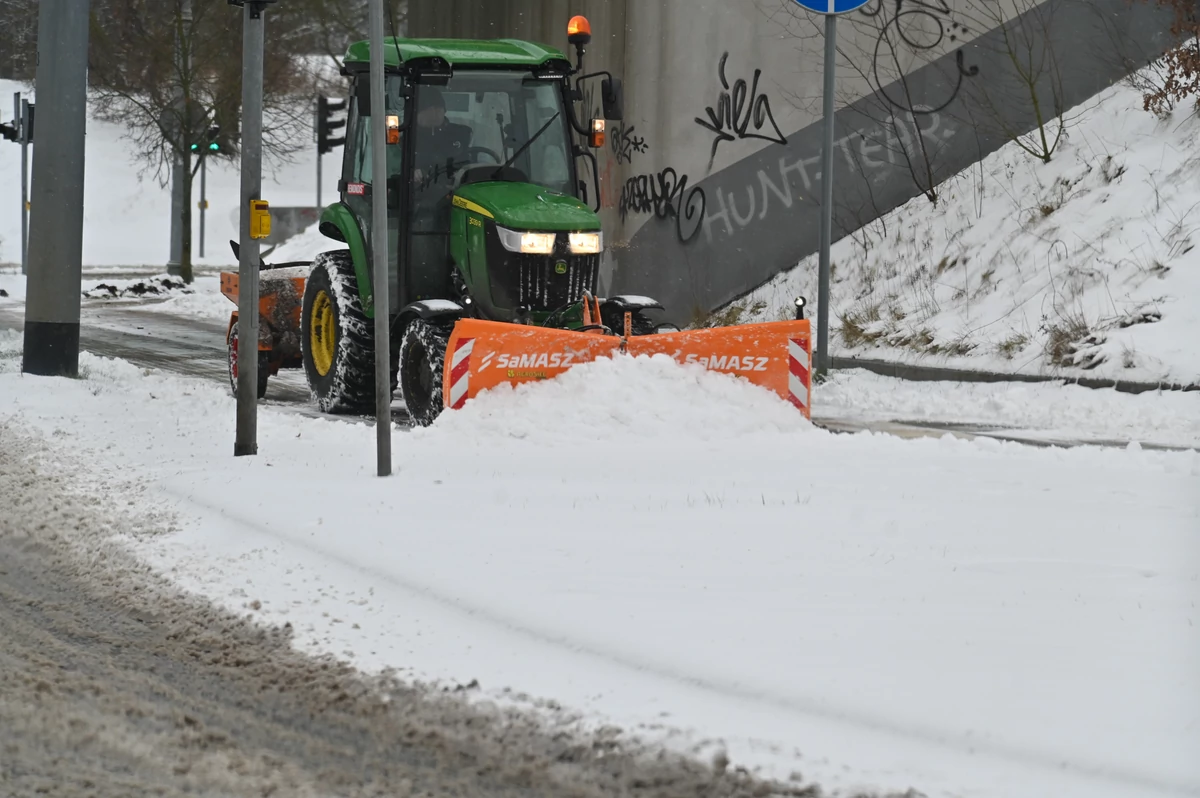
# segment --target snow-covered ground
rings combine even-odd
[[[83,256],[85,266],[165,266],[169,258],[170,194],[153,173],[141,174],[144,165],[131,158],[131,149],[121,127],[88,116],[85,159],[85,206]],[[239,239],[237,217],[240,194],[239,163],[235,161],[209,162],[207,175],[206,258],[198,258],[200,235],[198,209],[193,214],[193,255],[195,264],[226,266],[236,263],[227,241]],[[267,155],[263,163],[263,195],[273,207],[312,206],[316,203],[316,152],[314,143],[284,160]],[[0,153],[0,223],[0,264],[20,263],[20,235],[20,148],[5,141]],[[343,150],[339,148],[323,157],[322,202],[335,199]],[[0,97],[9,98],[18,90],[34,101],[34,93],[23,83],[0,80]],[[11,104],[4,104],[0,117],[8,121]],[[198,178],[193,202],[200,199]],[[36,157],[36,147],[31,147],[31,160]]]
[[[861,424],[890,421],[933,423],[943,425],[968,425],[976,429],[1016,435],[1023,439],[1066,442],[1126,441],[1131,443],[1200,448],[1200,392],[1158,391],[1132,395],[1059,383],[1012,383],[910,382],[856,370],[833,372],[827,382],[814,388],[814,418],[820,421],[843,421]]]
[[[292,623],[299,646],[348,658],[365,669],[395,668],[409,677],[449,684],[479,683],[477,699],[538,704],[551,722],[592,726],[612,722],[637,735],[707,754],[725,748],[734,762],[820,784],[828,793],[915,788],[930,796],[1084,795],[1091,797],[1200,794],[1200,618],[1200,454],[1114,449],[1041,449],[991,441],[905,440],[878,434],[836,435],[814,428],[773,396],[728,377],[658,361],[599,361],[549,383],[487,394],[424,430],[394,436],[394,477],[375,478],[373,428],[261,410],[258,457],[233,459],[234,407],[225,387],[84,355],[85,380],[64,381],[18,375],[18,336],[0,333],[0,420],[43,435],[66,458],[82,458],[97,478],[116,473],[146,485],[138,500],[178,514],[178,533],[127,544],[187,588],[270,623]],[[831,397],[863,377],[824,388]]]
[[[833,353],[916,363],[1011,372],[1101,376],[1120,379],[1190,383],[1200,381],[1200,135],[1200,114],[1187,102],[1164,120],[1142,110],[1141,93],[1122,83],[1068,112],[1067,137],[1046,165],[1012,143],[939,187],[937,205],[921,196],[834,245],[832,251],[831,346]],[[738,302],[748,318],[773,317],[788,312],[797,293],[816,298],[816,254]]]
[[[178,277],[172,277],[166,274],[116,278],[96,276],[85,272],[81,282],[83,301],[116,305],[145,312],[206,320],[227,321],[235,305],[220,293],[220,280],[216,274],[200,274],[191,285],[184,285]],[[26,293],[26,278],[14,267],[2,267],[0,273],[0,307],[23,305]]]

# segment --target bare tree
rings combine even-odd
[[[191,212],[192,181],[202,162],[191,157],[194,144],[202,157],[233,158],[238,155],[241,90],[241,36],[229,33],[237,28],[235,11],[225,4],[198,1],[187,15],[183,0],[152,2],[148,0],[104,0],[101,13],[93,13],[89,75],[95,117],[124,126],[137,160],[165,186],[176,158],[190,167],[183,170],[182,246],[181,275],[186,282],[192,282]],[[303,85],[302,73],[296,68],[296,36],[285,27],[277,26],[277,33],[268,38],[264,66],[264,149],[282,159],[307,145],[310,104],[299,90]],[[219,126],[219,151],[210,155],[207,149],[210,128]]]
[[[1161,116],[1170,112],[1178,102],[1194,97],[1200,110],[1200,7],[1192,0],[1135,0],[1143,4],[1153,2],[1159,6],[1171,9],[1174,14],[1170,33],[1182,42],[1165,54],[1161,60],[1155,63],[1154,76],[1158,79],[1143,88],[1144,109]]]
[[[350,43],[366,39],[369,31],[368,4],[365,0],[289,0],[286,11],[280,6],[280,11],[287,15],[286,19],[296,27],[297,32],[305,41],[305,51],[311,54],[325,56],[340,68],[347,48]],[[387,35],[404,36],[407,25],[408,0],[385,0]]]
[[[939,3],[907,3],[903,0],[873,0],[859,11],[842,18],[850,27],[838,36],[839,73],[838,102],[854,120],[863,149],[909,173],[917,189],[934,204],[939,200],[942,154],[949,144],[938,135],[943,111],[956,99],[965,81],[977,75],[979,68],[966,64],[960,49],[952,66],[942,69],[937,81],[919,80],[914,75],[959,48],[969,29],[951,13],[948,5]],[[791,0],[777,0],[779,7],[768,3],[771,17],[810,51],[819,53],[824,31],[819,17],[799,10]],[[807,107],[816,115],[821,98],[802,98],[781,89],[795,107]],[[865,178],[869,179],[859,157],[855,157]]]
[[[1049,162],[1065,134],[1067,127],[1061,69],[1051,43],[1050,35],[1057,5],[1039,0],[1008,0],[1004,4],[989,0],[967,0],[965,6],[983,28],[995,31],[993,52],[1012,67],[1000,80],[979,81],[971,85],[972,97],[979,108],[979,123],[997,128],[1006,139],[1043,162]],[[1031,111],[1035,127],[1023,133],[1023,121]]]
[[[0,77],[16,80],[31,80],[34,76],[34,70],[36,59],[36,38],[38,7],[38,0],[0,0],[0,19],[3,23],[0,27]]]

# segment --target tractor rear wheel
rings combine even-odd
[[[315,260],[306,285],[301,318],[301,348],[303,365],[310,390],[320,410],[326,413],[369,412],[375,405],[375,381],[373,320],[368,319],[364,311],[351,255],[348,249],[321,253]]]
[[[238,389],[239,333],[239,326],[235,321],[229,331],[227,340],[228,362],[228,371],[232,393],[236,397]],[[259,351],[258,356],[257,386],[257,399],[263,399],[266,393],[270,372],[270,362],[268,353]]]
[[[425,426],[431,425],[443,409],[443,370],[450,331],[434,323],[418,318],[408,324],[401,339],[399,349],[399,385],[402,397],[410,416],[416,425]]]

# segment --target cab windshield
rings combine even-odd
[[[563,105],[560,87],[556,82],[534,78],[530,73],[458,70],[445,86],[418,85],[416,101],[414,176],[419,206],[422,198],[443,197],[448,190],[461,183],[482,180],[503,180],[532,183],[564,194],[574,194],[569,156],[569,124]]]

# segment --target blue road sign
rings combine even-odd
[[[866,5],[870,0],[794,0],[797,4],[806,9],[821,14],[842,14],[854,11]]]

